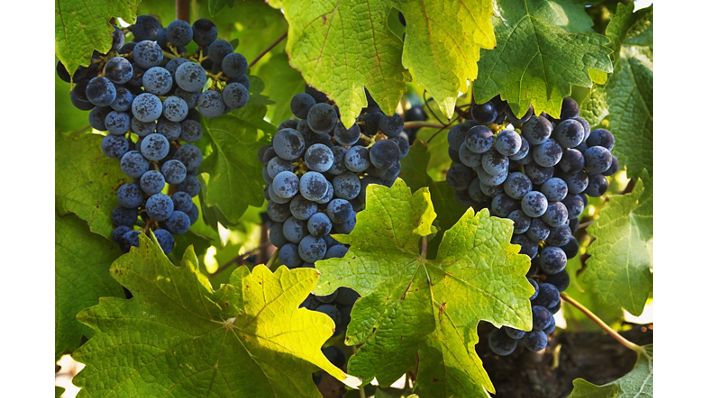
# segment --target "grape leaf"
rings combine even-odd
[[[88,117],[88,113],[74,107],[70,99],[70,92],[71,88],[69,83],[63,81],[55,74],[55,94],[54,98],[55,108],[55,132],[59,132],[63,133],[89,129]]]
[[[112,33],[114,29],[110,22],[112,18],[119,17],[132,24],[136,18],[136,12],[139,0],[112,1],[108,0],[89,1],[73,0],[55,0],[55,43],[57,56],[70,72],[75,70],[81,65],[86,66],[90,63],[92,54],[94,50],[105,53],[112,47]]]
[[[122,296],[122,289],[110,276],[108,269],[112,261],[120,255],[117,245],[89,231],[85,223],[71,214],[55,218],[55,306],[56,310],[55,323],[55,354],[58,359],[63,353],[69,353],[79,347],[83,335],[90,336],[90,330],[76,321],[76,314],[81,310],[97,303],[100,296]]]
[[[492,49],[496,44],[492,22],[493,4],[492,0],[475,0],[445,1],[424,0],[415,2],[409,1],[398,1],[398,5],[404,16],[406,23],[402,62],[404,67],[409,70],[414,80],[431,93],[449,119],[454,115],[454,107],[458,94],[468,90],[468,83],[476,79],[478,71],[477,65],[481,48]]]
[[[598,386],[583,379],[575,379],[573,382],[573,388],[570,398],[648,398],[653,396],[653,345],[642,346],[642,351],[638,352],[638,357],[633,369],[629,373],[614,381],[604,385]]]
[[[95,334],[74,356],[88,366],[75,379],[85,396],[113,397],[136,396],[198,396],[309,397],[318,395],[310,376],[317,366],[341,380],[346,375],[326,359],[320,348],[334,330],[333,322],[326,315],[297,307],[317,283],[318,273],[311,269],[288,270],[285,266],[273,272],[263,266],[256,266],[251,273],[244,266],[233,272],[230,284],[214,292],[205,275],[199,272],[196,257],[192,249],[187,252],[181,266],[174,266],[151,239],[143,237],[139,246],[117,260],[111,267],[111,274],[134,294],[133,299],[104,298],[99,304],[80,313],[79,319],[95,330]]]
[[[591,87],[593,82],[588,71],[593,70],[607,73],[612,71],[609,42],[606,37],[590,31],[591,25],[581,3],[565,0],[557,1],[537,0],[499,0],[500,16],[494,19],[498,44],[496,49],[483,52],[479,63],[479,78],[474,82],[475,98],[482,103],[500,94],[501,98],[508,101],[514,113],[523,114],[531,104],[537,113],[544,112],[559,117],[563,97],[571,93],[572,86]]]
[[[115,190],[129,179],[120,170],[119,162],[115,159],[107,158],[101,151],[101,135],[80,132],[69,134],[55,134],[55,141],[56,150],[55,161],[56,168],[55,177],[55,202],[57,212],[62,215],[69,213],[73,213],[86,222],[91,231],[109,239],[113,228],[110,215],[112,208],[116,206]]]
[[[410,75],[424,88],[433,94],[448,116],[452,116],[458,92],[467,90],[467,81],[475,79],[480,48],[492,48],[495,42],[491,22],[492,2],[488,0],[467,0],[455,2],[376,0],[363,3],[352,0],[331,0],[313,3],[289,0],[270,1],[272,7],[281,7],[289,24],[287,48],[292,66],[301,71],[305,80],[325,93],[339,105],[342,122],[347,126],[353,124],[361,109],[367,105],[364,86],[387,114],[393,113],[404,90],[404,84]],[[387,25],[388,17],[393,7],[401,10],[406,19],[405,38],[403,42]]]
[[[284,52],[278,52],[270,56],[267,60],[261,61],[254,73],[265,81],[276,82],[278,84],[270,84],[265,87],[264,94],[274,101],[274,105],[268,108],[268,117],[273,123],[278,124],[293,117],[290,107],[290,100],[295,94],[303,92],[305,87],[304,81],[298,71],[290,67],[287,56]]]
[[[418,388],[433,397],[446,395],[466,396],[481,395],[484,389],[493,392],[493,387],[473,347],[477,341],[476,328],[481,319],[497,325],[507,325],[528,330],[532,325],[529,298],[533,291],[525,276],[530,264],[528,257],[518,254],[520,247],[508,243],[512,234],[511,221],[490,217],[487,209],[476,213],[470,208],[454,226],[445,233],[435,259],[425,258],[425,252],[420,254],[420,239],[433,233],[435,214],[428,189],[424,188],[412,193],[400,178],[391,188],[375,185],[368,185],[366,209],[358,214],[357,226],[350,235],[337,235],[337,239],[350,244],[350,249],[344,258],[320,261],[315,265],[323,274],[315,294],[328,294],[341,285],[351,287],[362,295],[354,306],[345,341],[347,345],[360,346],[348,365],[348,370],[365,379],[376,377],[382,386],[388,385],[420,361]]]
[[[652,193],[645,189],[643,182],[640,178],[630,194],[612,196],[595,221],[588,229],[588,233],[596,238],[588,248],[589,259],[587,260],[586,267],[579,277],[580,283],[602,303],[607,306],[622,307],[634,315],[641,313],[652,288],[652,210],[644,205]]]

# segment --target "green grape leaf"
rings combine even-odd
[[[90,232],[84,222],[72,215],[55,217],[55,330],[55,354],[58,359],[63,353],[70,353],[81,345],[81,336],[90,336],[90,330],[76,321],[76,314],[83,309],[98,303],[99,297],[108,296],[122,296],[122,289],[109,275],[109,265],[121,254],[116,244]]]
[[[397,4],[404,16],[406,22],[402,61],[404,67],[409,70],[414,80],[430,93],[435,99],[448,118],[453,116],[458,93],[467,91],[469,82],[476,79],[478,71],[477,65],[481,48],[492,49],[496,44],[492,22],[493,4],[492,0],[465,0],[449,2],[444,1],[424,0],[418,2],[398,1]]]
[[[367,106],[364,85],[384,111],[389,114],[393,112],[404,90],[405,73],[401,62],[402,44],[386,26],[389,4],[384,1],[372,1],[365,3],[353,0],[341,1],[332,0],[313,2],[305,2],[293,0],[283,0],[269,3],[274,7],[282,7],[285,17],[289,23],[287,45],[291,65],[300,71],[307,82],[325,93],[339,105],[342,122],[347,126],[351,126],[363,107]]]
[[[598,386],[583,379],[575,379],[573,382],[573,388],[570,398],[648,398],[653,397],[653,345],[647,345],[641,347],[636,363],[631,371],[617,380],[604,385]]]
[[[634,315],[640,315],[652,289],[652,210],[644,204],[650,201],[651,192],[645,189],[643,182],[640,178],[630,194],[610,196],[609,201],[601,211],[598,217],[588,229],[588,233],[596,238],[588,248],[589,258],[583,271],[579,277],[579,282],[602,303],[607,306],[622,307]]]
[[[305,87],[305,83],[298,71],[290,67],[287,56],[284,52],[279,52],[272,55],[266,60],[257,65],[257,69],[253,73],[265,81],[276,82],[278,84],[270,84],[265,87],[263,94],[267,96],[274,101],[274,105],[268,108],[268,117],[274,124],[278,124],[293,117],[290,107],[290,101],[293,96],[304,91]]]
[[[136,18],[136,12],[139,0],[112,1],[108,0],[89,1],[71,0],[55,0],[55,43],[57,56],[70,72],[75,70],[81,65],[85,66],[89,65],[94,49],[104,54],[112,47],[112,33],[114,29],[110,22],[113,17],[120,17],[131,24]]]
[[[83,130],[87,130],[90,128],[88,120],[88,112],[75,108],[70,100],[70,93],[71,87],[69,83],[63,81],[56,74],[55,79],[55,112],[57,116],[55,119],[55,132],[62,133],[73,132]]]
[[[320,261],[315,265],[323,274],[315,294],[328,294],[340,286],[351,287],[361,294],[353,309],[345,340],[347,345],[359,346],[348,364],[348,370],[365,379],[376,378],[384,387],[420,363],[418,388],[428,393],[422,396],[443,396],[441,391],[449,391],[448,395],[465,396],[482,395],[484,390],[493,391],[493,387],[473,347],[478,339],[475,331],[480,320],[485,320],[499,326],[504,324],[529,331],[532,325],[529,297],[533,291],[525,276],[530,264],[528,256],[518,254],[520,247],[509,243],[512,233],[512,222],[490,216],[486,209],[476,213],[471,208],[444,235],[435,259],[426,258],[423,239],[434,231],[433,222],[436,216],[428,190],[424,188],[413,193],[400,178],[391,188],[375,185],[368,185],[366,209],[358,214],[356,227],[350,235],[338,235],[337,239],[352,245],[344,258]]]
[[[137,396],[181,397],[186,396],[310,397],[319,395],[310,375],[317,366],[339,379],[345,379],[345,374],[326,359],[320,348],[333,333],[334,323],[326,315],[298,307],[317,283],[318,273],[312,269],[289,270],[284,266],[273,272],[264,266],[256,266],[250,273],[245,266],[233,272],[230,283],[217,291],[213,290],[206,276],[198,271],[196,256],[192,250],[188,250],[180,266],[174,266],[151,239],[143,236],[139,246],[115,261],[111,268],[111,275],[134,294],[132,299],[103,298],[99,304],[80,313],[79,319],[96,331],[94,336],[75,353],[75,358],[87,365],[74,381],[82,388],[80,396],[114,397]]]
[[[608,305],[581,284],[578,275],[581,275],[582,265],[581,256],[577,256],[568,260],[566,270],[570,277],[570,282],[568,287],[564,292],[582,304],[606,323],[612,325],[623,320],[624,315],[621,306]],[[601,328],[583,313],[571,305],[566,305],[562,307],[562,313],[567,323],[567,329],[574,331],[601,331]]]
[[[484,102],[500,94],[501,98],[508,101],[514,113],[523,114],[531,104],[537,113],[544,112],[559,117],[562,99],[570,94],[573,86],[591,87],[590,70],[607,73],[612,71],[609,42],[605,36],[590,31],[591,24],[582,4],[568,0],[553,1],[543,0],[499,0],[498,5],[501,16],[494,18],[497,48],[489,51],[483,51],[479,64],[479,78],[474,82],[475,97],[478,102]]]
[[[86,222],[91,231],[109,239],[113,228],[110,215],[112,210],[116,205],[115,191],[122,184],[128,181],[128,177],[121,172],[119,162],[115,159],[108,158],[102,153],[100,144],[103,137],[99,135],[82,132],[69,134],[56,134],[55,139],[56,152],[55,161],[56,170],[55,177],[55,202],[57,212],[62,215],[69,213],[73,213]]]

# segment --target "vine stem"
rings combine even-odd
[[[190,14],[190,0],[175,0],[176,18],[182,20],[189,22]]]
[[[359,387],[359,398],[367,398],[365,392],[364,386],[363,385]]]
[[[252,62],[250,63],[250,67],[252,67],[261,59],[275,47],[281,42],[286,39],[288,32],[285,32],[280,36],[270,45],[254,58]]]
[[[637,353],[643,352],[643,349],[638,345],[626,339],[608,325],[594,313],[570,296],[565,293],[561,293],[561,298],[566,302],[572,305],[600,327],[615,340],[625,347]]]
[[[449,127],[441,124],[433,123],[432,123],[424,121],[407,121],[409,122],[404,122],[404,128],[422,128],[426,127],[431,128],[438,128],[443,129]]]

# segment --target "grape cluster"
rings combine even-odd
[[[403,131],[403,118],[399,115],[386,116],[372,100],[353,126],[347,128],[340,122],[338,111],[321,92],[308,88],[307,92],[294,95],[290,104],[293,113],[297,118],[283,122],[272,139],[271,145],[261,148],[260,157],[263,164],[263,177],[267,183],[265,194],[268,201],[267,213],[270,220],[269,237],[271,243],[279,248],[279,261],[290,268],[311,267],[316,260],[344,257],[348,248],[331,237],[333,233],[349,234],[356,224],[356,213],[364,207],[366,186],[370,183],[391,186],[400,173],[400,161],[409,151],[408,135]],[[358,296],[352,289],[341,288],[327,296],[309,296],[302,306],[328,314],[335,321],[337,333],[341,333],[349,322],[351,309]]]
[[[174,235],[186,233],[199,217],[198,207],[192,201],[200,189],[198,174],[203,152],[194,144],[202,137],[201,116],[212,118],[245,105],[249,98],[248,62],[229,42],[217,38],[217,29],[213,22],[202,18],[191,25],[181,20],[174,20],[165,29],[155,17],[142,15],[126,32],[115,27],[112,48],[107,54],[94,53],[90,66],[80,68],[71,76],[60,62],[57,66],[58,75],[64,80],[73,83],[71,101],[80,110],[89,110],[89,123],[94,129],[107,132],[101,143],[103,154],[120,161],[121,170],[134,180],[120,186],[117,191],[118,206],[112,211],[113,237],[126,252],[131,246],[137,246],[139,233],[151,230],[165,253],[170,253],[174,245]],[[125,33],[132,36],[133,42],[125,42]]]
[[[568,259],[577,255],[579,246],[574,234],[580,217],[587,203],[587,196],[598,197],[605,193],[609,184],[606,177],[615,174],[619,168],[618,159],[610,153],[615,143],[612,133],[604,129],[591,130],[587,121],[579,116],[579,105],[569,97],[563,101],[560,119],[555,119],[545,114],[535,115],[532,107],[520,118],[516,118],[506,103],[497,98],[487,103],[474,105],[469,112],[469,119],[451,129],[448,136],[450,157],[454,161],[447,174],[447,180],[459,199],[475,208],[488,207],[492,215],[509,219],[514,222],[514,234],[510,242],[521,246],[520,252],[529,256],[533,262],[528,276],[536,291],[531,298],[533,318],[533,331],[527,332],[506,327],[496,330],[489,335],[489,346],[497,355],[510,355],[520,343],[531,351],[540,351],[546,347],[549,335],[556,329],[553,314],[560,309],[560,292],[568,287],[569,277],[565,269]]]

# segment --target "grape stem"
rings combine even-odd
[[[433,123],[432,123],[424,121],[407,121],[409,122],[404,122],[404,127],[405,129],[412,128],[422,128],[426,127],[431,128],[438,128],[443,129],[449,127],[441,124]]]
[[[245,260],[249,257],[259,252],[263,247],[267,247],[269,243],[265,243],[255,248],[241,254],[235,257],[228,261],[218,268],[215,272],[211,274],[211,276],[215,275],[225,270],[230,266],[235,264],[242,265]]]
[[[183,20],[189,23],[190,11],[190,0],[175,0],[176,19]]]
[[[277,248],[272,254],[266,265],[267,268],[272,269],[273,264],[274,265],[279,253],[279,248]]]
[[[286,39],[288,32],[285,32],[280,36],[270,45],[255,57],[251,62],[249,66],[252,68],[255,64],[275,47],[281,42]]]
[[[615,340],[625,347],[635,352],[640,353],[644,350],[638,345],[626,339],[608,325],[595,314],[576,300],[565,293],[561,293],[561,298],[566,302],[572,305],[594,322]]]

